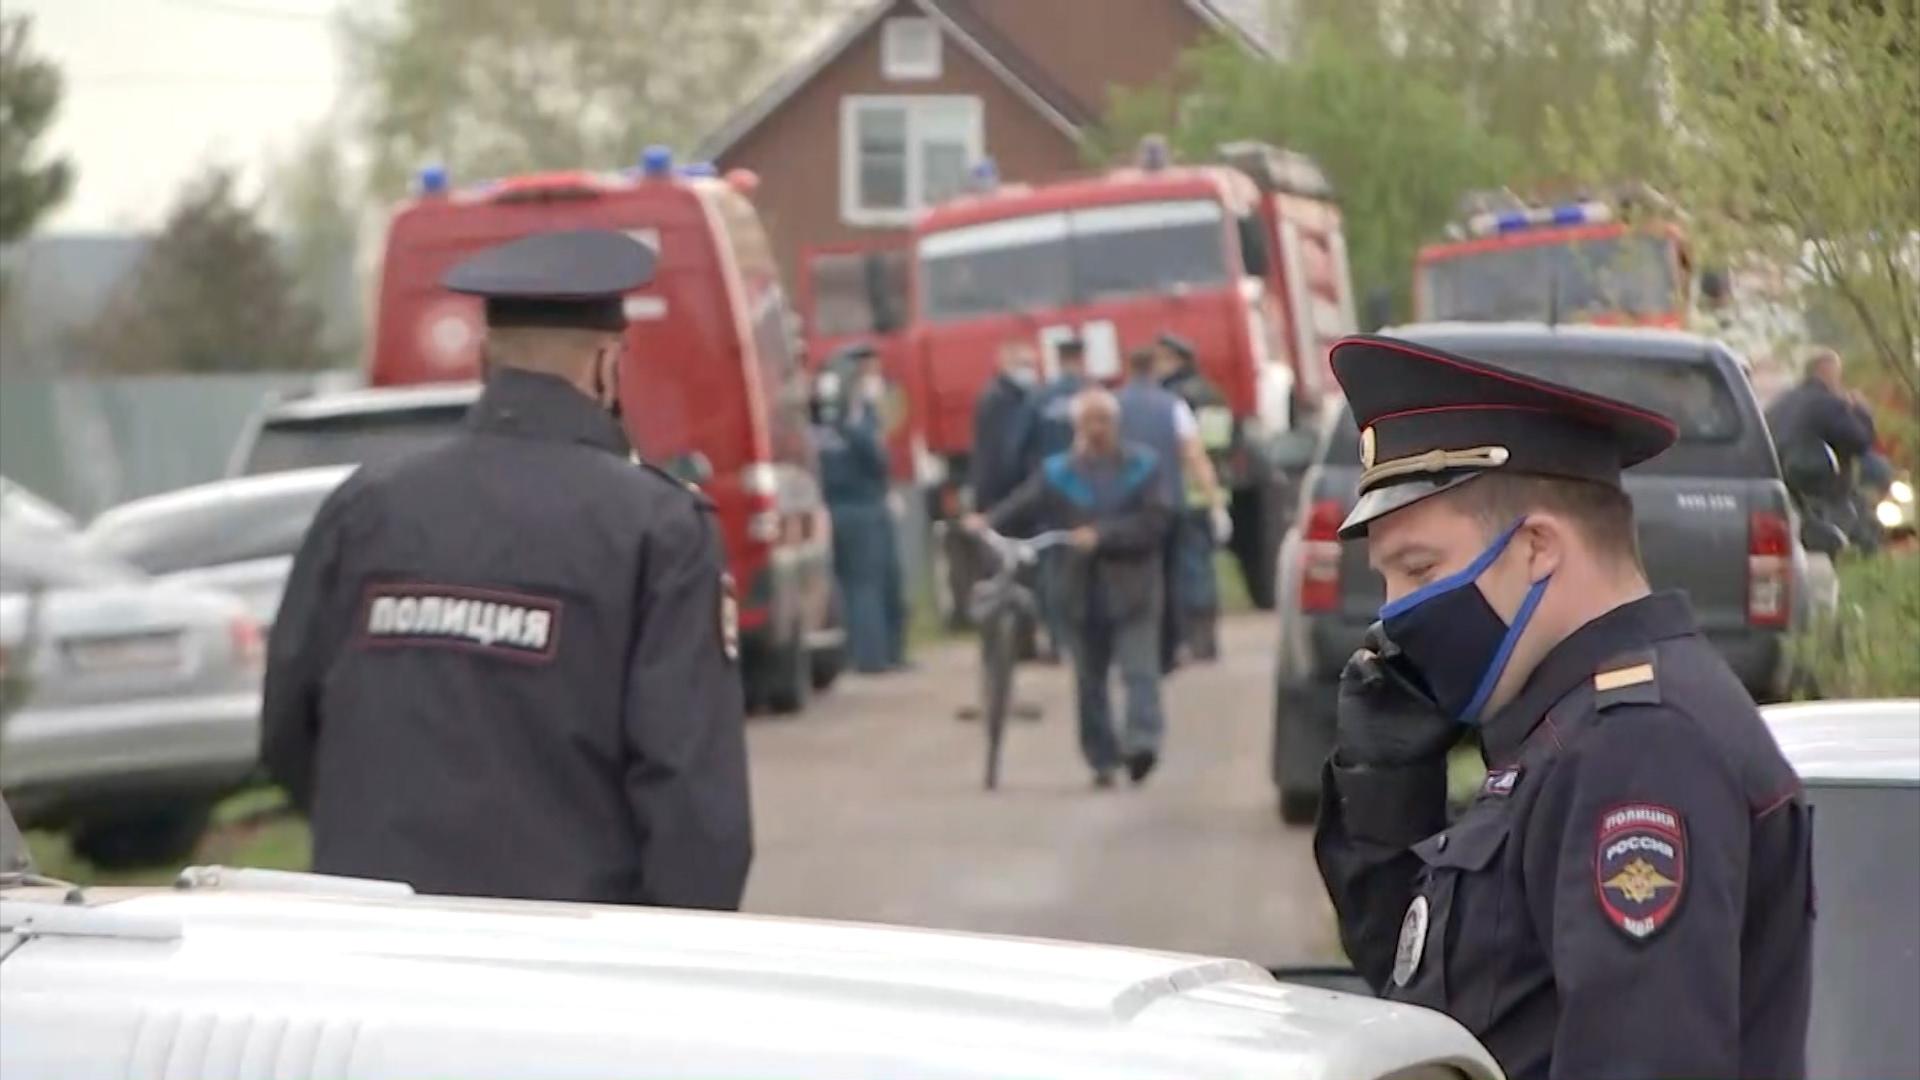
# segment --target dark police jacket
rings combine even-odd
[[[1797,780],[1742,687],[1697,629],[1683,596],[1666,592],[1624,606],[1579,630],[1551,652],[1515,699],[1481,730],[1490,771],[1470,809],[1445,826],[1445,769],[1368,770],[1329,763],[1315,852],[1340,919],[1342,941],[1360,973],[1386,997],[1446,1011],[1481,1039],[1511,1078],[1793,1078],[1806,1076],[1813,904],[1810,813]]]
[[[315,871],[405,881],[428,893],[734,909],[740,902],[752,851],[743,712],[731,594],[710,502],[665,474],[634,463],[619,425],[582,394],[555,377],[504,369],[492,377],[459,438],[415,457],[357,471],[324,503],[297,557],[271,636],[263,706],[263,758],[270,773],[312,817]]]
[[[1004,534],[1021,534],[1091,525],[1099,532],[1099,543],[1091,554],[1063,548],[1062,572],[1051,577],[1054,599],[1071,619],[1086,616],[1094,591],[1098,589],[1106,617],[1120,621],[1153,614],[1164,591],[1161,549],[1172,512],[1161,493],[1158,457],[1148,448],[1128,443],[1111,459],[1084,459],[1069,450],[1046,459],[1038,472],[987,515],[993,528]]]
[[[1028,474],[1023,454],[1027,439],[1027,427],[1033,420],[1030,410],[1035,392],[1018,384],[1003,374],[992,379],[976,401],[973,420],[969,481],[973,491],[973,506],[993,507],[1018,487]]]
[[[1783,460],[1805,453],[1823,443],[1831,447],[1843,470],[1849,470],[1858,459],[1872,451],[1876,438],[1875,422],[1871,412],[1856,405],[1810,376],[1779,397],[1767,410],[1766,420]]]

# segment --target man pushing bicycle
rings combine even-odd
[[[1122,765],[1136,784],[1143,782],[1157,764],[1164,729],[1158,629],[1164,597],[1161,551],[1172,516],[1157,479],[1162,464],[1150,448],[1120,442],[1118,401],[1110,391],[1090,387],[1072,400],[1073,445],[1045,459],[1036,473],[998,505],[964,519],[968,530],[1017,534],[1058,528],[1071,533],[1061,571],[1049,580],[1075,676],[1080,746],[1098,787],[1109,788]],[[1126,694],[1124,736],[1115,735],[1107,683],[1111,669],[1118,665]]]

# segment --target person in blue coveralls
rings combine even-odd
[[[1077,338],[1068,338],[1056,344],[1057,373],[1033,398],[1025,427],[1021,458],[1025,478],[1037,474],[1046,458],[1070,450],[1074,442],[1074,427],[1071,412],[1074,398],[1091,383],[1087,375],[1084,343]],[[1036,569],[1041,620],[1047,632],[1048,646],[1041,654],[1041,660],[1056,661],[1065,633],[1051,596],[1057,591],[1050,585],[1064,554],[1058,549],[1041,553]]]
[[[888,614],[887,588],[900,577],[893,564],[898,558],[888,504],[889,464],[874,411],[862,403],[858,388],[841,368],[830,364],[815,377],[811,406],[823,491],[832,522],[834,570],[841,592],[849,665],[857,672],[880,675],[900,665]]]

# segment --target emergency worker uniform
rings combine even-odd
[[[1217,652],[1216,627],[1220,605],[1214,555],[1217,548],[1212,521],[1212,504],[1193,476],[1185,476],[1180,515],[1177,519],[1176,583],[1169,599],[1177,599],[1180,632],[1198,657],[1211,657]],[[1193,345],[1176,335],[1164,334],[1158,341],[1180,359],[1182,367],[1162,382],[1165,388],[1185,403],[1195,418],[1196,434],[1214,466],[1216,477],[1223,490],[1229,487],[1228,479],[1237,432],[1235,420],[1224,394],[1198,371]]]
[[[735,601],[712,504],[699,492],[636,459],[617,420],[561,377],[496,366],[459,437],[407,459],[359,469],[322,505],[297,557],[271,635],[263,698],[263,763],[311,820],[316,872],[405,881],[423,893],[737,909],[751,858],[751,825]],[[480,253],[445,276],[446,289],[486,298],[488,327],[622,329],[621,295],[651,278],[652,250],[619,232],[545,233]]]
[[[871,675],[890,671],[904,659],[898,651],[889,608],[888,590],[899,582],[898,552],[887,499],[889,487],[888,461],[874,411],[863,408],[848,409],[848,388],[829,371],[817,381],[814,417],[823,491],[832,521],[834,568],[841,591],[849,664],[854,670]]]
[[[1157,473],[1161,503],[1175,516],[1183,502],[1185,485],[1191,481],[1186,474],[1182,444],[1189,435],[1190,414],[1183,403],[1148,374],[1131,378],[1118,393],[1120,434],[1123,441],[1151,449],[1160,463]],[[1183,634],[1181,616],[1187,601],[1180,588],[1186,576],[1183,564],[1189,557],[1177,516],[1172,517],[1161,539],[1164,602],[1160,610],[1159,654],[1163,673],[1174,671]]]
[[[1337,749],[1326,766],[1315,853],[1338,915],[1343,942],[1359,971],[1384,997],[1446,1011],[1485,1043],[1511,1078],[1805,1077],[1810,989],[1812,820],[1799,783],[1741,685],[1697,626],[1683,594],[1662,592],[1621,606],[1580,628],[1546,654],[1512,701],[1483,719],[1478,712],[1548,579],[1539,582],[1509,627],[1472,584],[1506,543],[1503,537],[1471,567],[1387,605],[1370,644],[1343,676]],[[1336,345],[1331,361],[1362,431],[1362,494],[1340,535],[1360,538],[1374,519],[1496,470],[1619,485],[1621,470],[1664,452],[1676,437],[1670,422],[1631,406],[1391,339],[1361,336]],[[1368,695],[1397,680],[1447,738],[1402,755],[1360,742],[1365,729],[1348,710],[1383,701]],[[1469,808],[1448,824],[1446,752],[1464,730],[1458,718],[1475,725],[1489,772]]]

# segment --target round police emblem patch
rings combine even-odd
[[[1684,823],[1678,811],[1652,804],[1627,804],[1607,810],[1600,817],[1594,858],[1595,888],[1605,915],[1614,926],[1633,940],[1646,940],[1666,926],[1676,914],[1685,890],[1687,858]]]
[[[1397,943],[1394,966],[1390,975],[1395,986],[1405,987],[1417,972],[1423,956],[1429,928],[1429,900],[1424,896],[1419,896],[1412,901],[1404,917]]]

